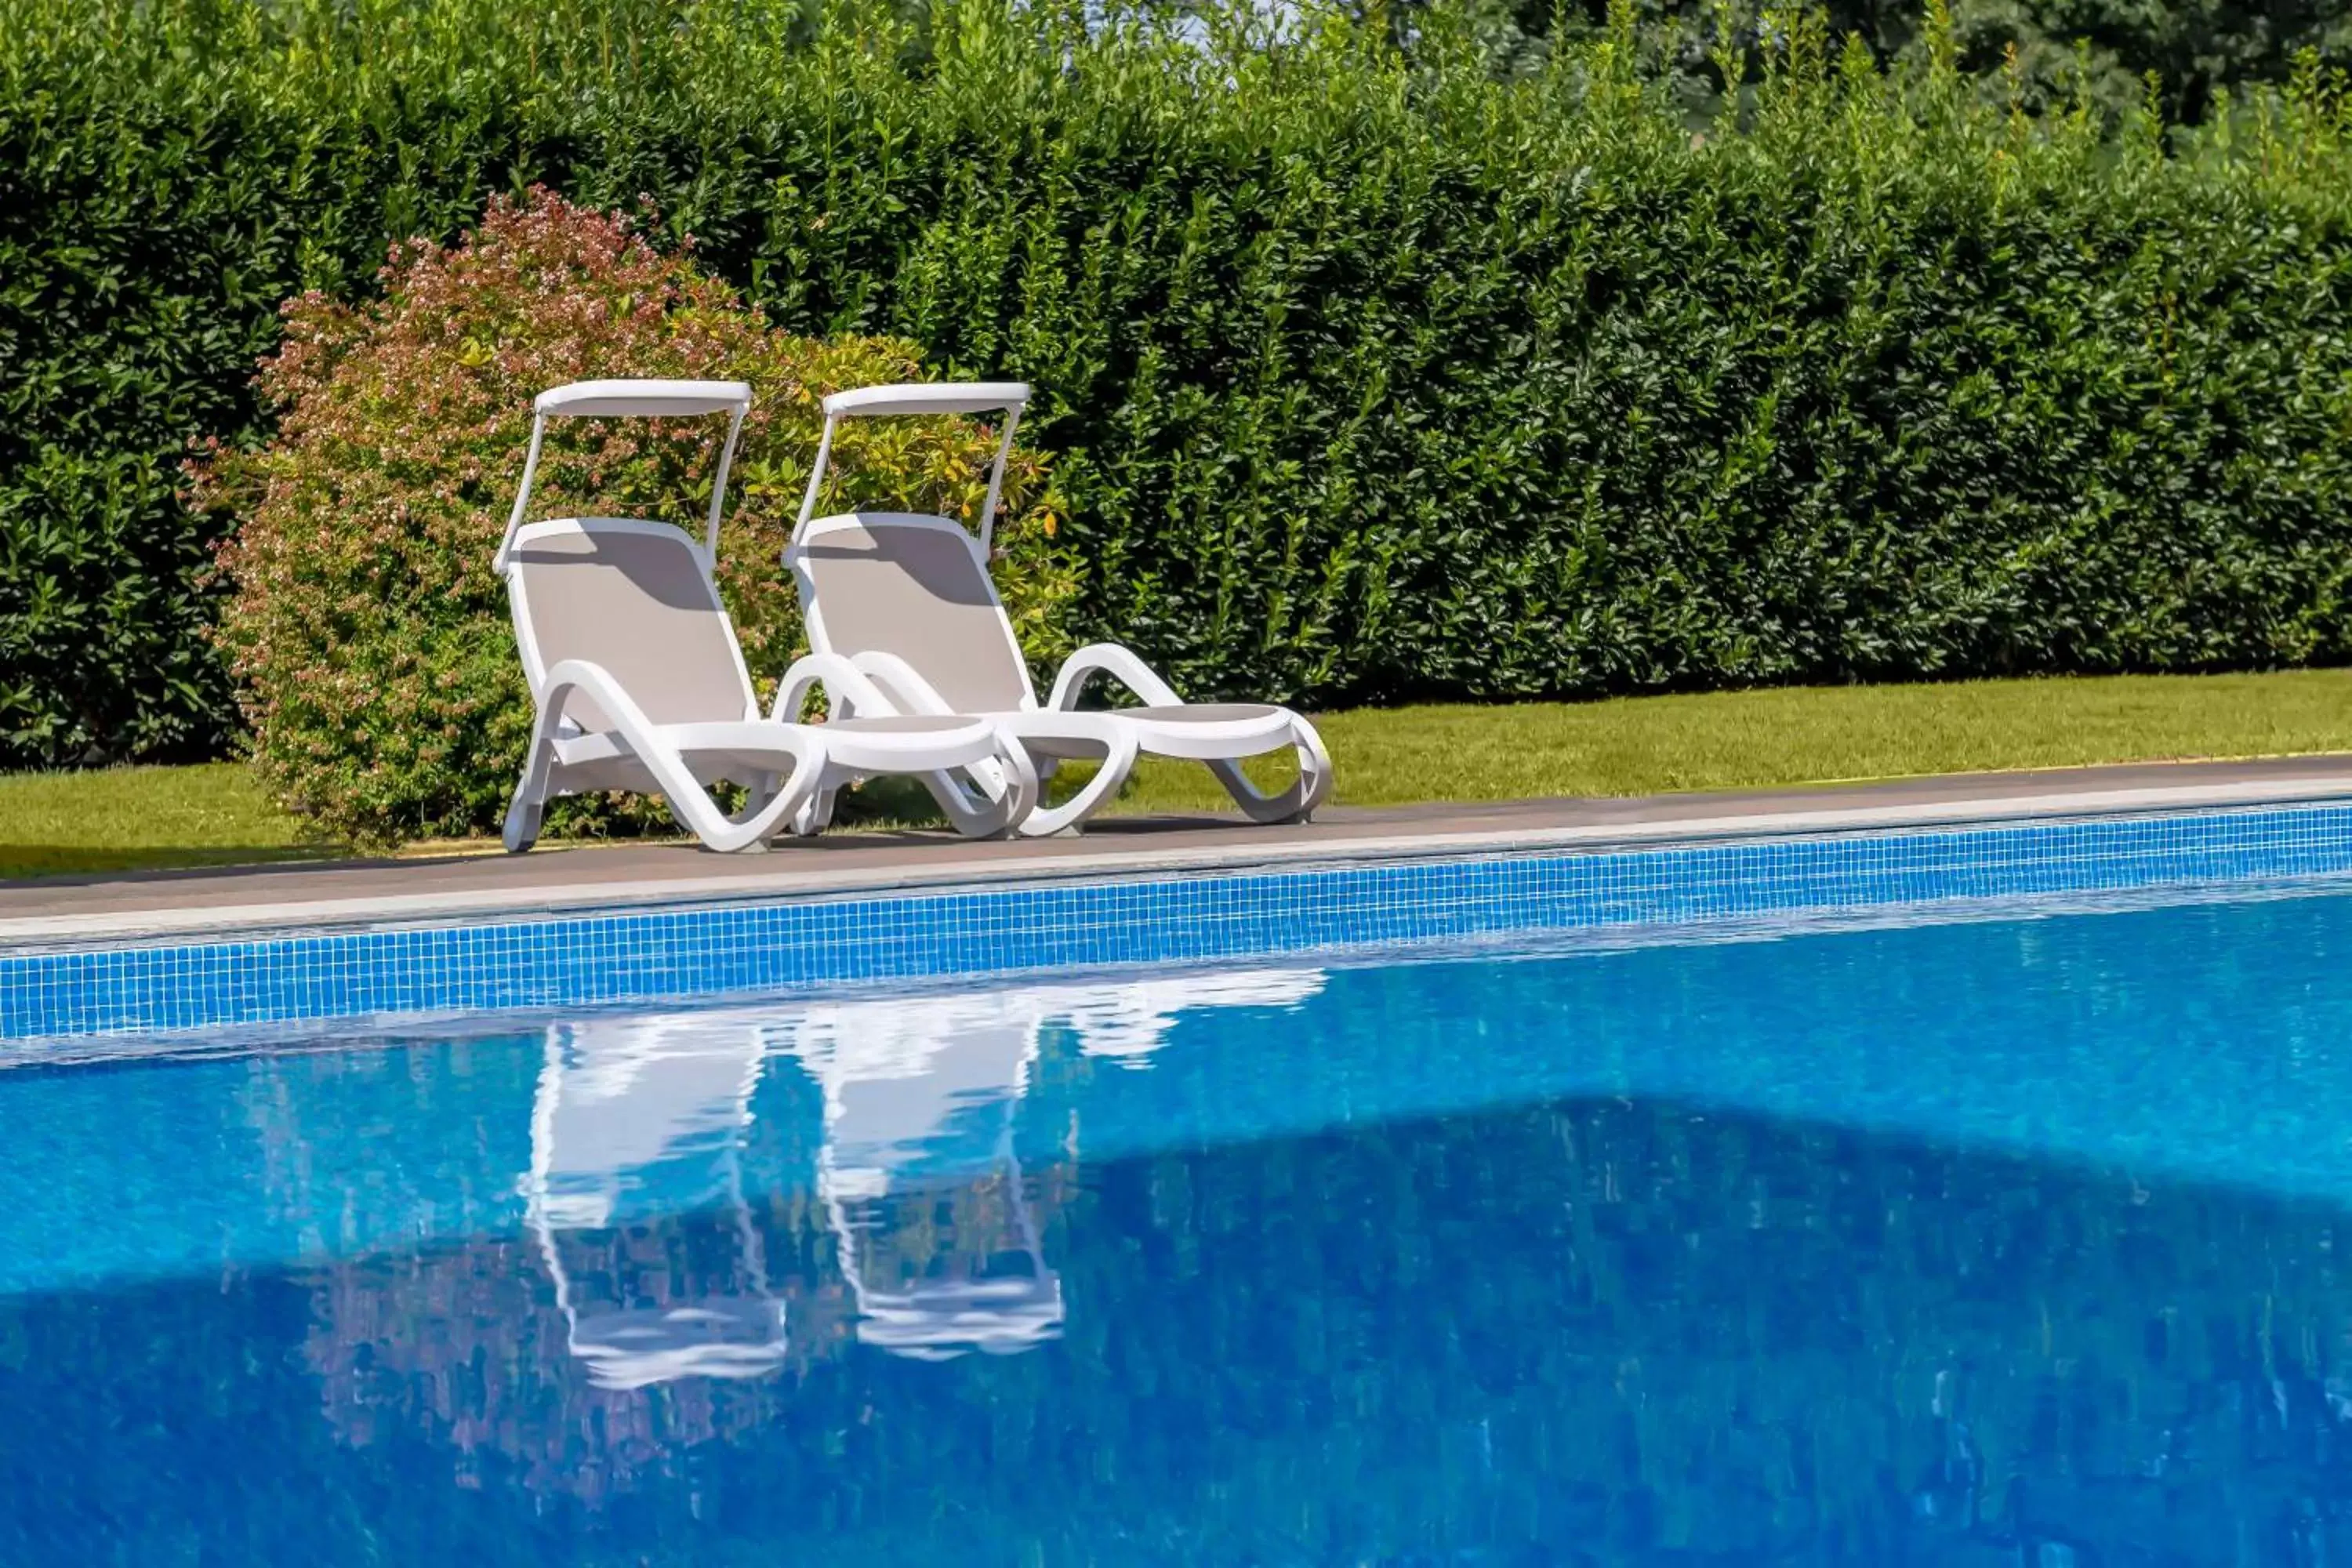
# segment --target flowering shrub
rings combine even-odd
[[[281,415],[276,439],[257,452],[214,446],[190,465],[197,504],[236,515],[217,559],[230,591],[216,634],[238,681],[255,759],[272,794],[325,834],[372,846],[492,830],[523,760],[531,715],[501,584],[490,566],[520,475],[537,392],[570,381],[614,375],[739,379],[754,387],[721,540],[720,582],[756,679],[769,688],[803,645],[796,602],[780,559],[816,446],[822,395],[848,386],[923,378],[913,346],[877,337],[824,342],[781,333],[684,256],[656,252],[619,216],[584,210],[540,191],[520,202],[495,201],[478,227],[452,248],[416,239],[394,247],[378,301],[354,308],[310,292],[286,303],[284,346],[261,364],[260,386]],[[551,426],[533,492],[533,515],[612,514],[676,518],[699,531],[725,421],[559,421]],[[835,437],[840,500],[976,519],[995,439],[969,420],[859,422]],[[1007,471],[995,573],[1034,656],[1065,650],[1060,612],[1076,582],[1052,541],[1055,522],[1038,458],[1017,451]],[[551,825],[600,829],[661,819],[639,801],[578,802]]]

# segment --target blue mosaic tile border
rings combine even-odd
[[[671,1000],[835,983],[1222,960],[1335,948],[1939,902],[2289,879],[2352,872],[2352,803],[1506,857],[1384,862],[1173,879],[1147,878],[590,914],[0,955],[0,1039],[17,1041]]]

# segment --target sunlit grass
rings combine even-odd
[[[146,767],[0,776],[0,877],[264,862],[331,854],[331,847],[300,844],[294,819],[271,805],[245,767],[232,763],[175,767]]]
[[[2254,675],[2047,679],[1902,687],[1809,689],[1501,707],[1457,705],[1350,710],[1317,719],[1335,762],[1338,804],[1368,805],[1739,788],[2107,763],[2352,752],[2352,671],[2303,671]],[[0,777],[0,877],[262,862],[332,854],[332,847],[302,844],[295,820],[269,805],[243,766],[224,764]],[[1223,793],[1199,764],[1146,762],[1114,809],[1129,816],[1230,809]],[[905,811],[904,790],[889,794],[884,822]],[[1083,770],[1070,769],[1056,793],[1072,788]]]
[[[1316,719],[1333,758],[1339,803],[1366,805],[1559,796],[1613,796],[2146,761],[2253,757],[2352,751],[2352,671],[2325,670],[2205,677],[2126,677],[1769,690],[1503,707],[1455,705],[1350,710]],[[1198,764],[1146,762],[1119,809],[1148,812],[1214,807],[1227,799]]]

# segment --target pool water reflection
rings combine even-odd
[[[2352,1548],[2352,900],[2321,897],[1508,959],[1160,976],[571,1020],[523,1036],[0,1075],[0,1563],[2325,1563]]]

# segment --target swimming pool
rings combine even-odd
[[[2352,1543],[2352,896],[2324,881],[2234,896],[2137,893],[2098,913],[2019,907],[1599,933],[1577,939],[811,993],[658,1011],[575,1009],[503,1032],[347,1037],[303,1047],[0,1073],[0,1563],[622,1564],[844,1563],[2322,1563]]]

